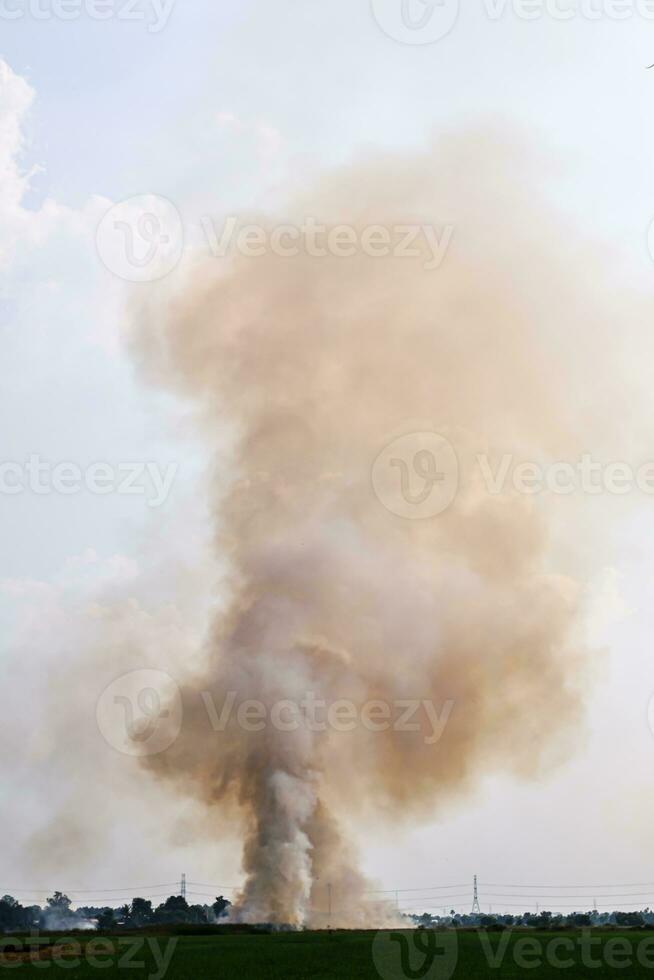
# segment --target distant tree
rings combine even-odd
[[[188,911],[189,906],[185,898],[181,896],[170,896],[164,904],[164,909],[174,912],[181,911]]]
[[[167,900],[156,908],[154,915],[154,921],[158,923],[183,923],[189,921],[189,907],[187,901],[181,896],[170,896]]]
[[[131,910],[131,920],[137,925],[144,925],[152,921],[153,915],[152,901],[137,897],[132,901]]]
[[[59,891],[55,891],[54,895],[47,899],[47,904],[48,908],[61,912],[69,911],[71,906],[71,901],[68,896]]]
[[[98,921],[98,927],[102,929],[109,929],[115,926],[115,919],[114,910],[109,907],[101,909],[99,916],[97,917]]]
[[[616,924],[622,926],[639,927],[645,924],[641,913],[635,912],[617,912],[615,916]]]
[[[211,911],[205,906],[196,904],[189,907],[188,914],[188,921],[194,924],[205,924],[209,921],[207,912]]]
[[[9,896],[5,896],[0,902],[0,931],[7,931],[15,927],[16,919],[16,905],[15,900],[8,901]]]
[[[42,928],[56,930],[66,929],[71,921],[74,919],[74,914],[71,909],[71,901],[69,897],[60,891],[56,891],[53,896],[49,897],[47,900],[45,909],[40,912],[39,919],[39,924]]]
[[[212,909],[217,919],[227,915],[227,910],[230,906],[231,902],[222,896],[218,896],[212,906]]]

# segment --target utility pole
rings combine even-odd
[[[187,874],[183,873],[181,879],[180,893],[182,898],[186,901],[186,875]]]
[[[332,886],[329,882],[327,886],[328,892],[328,919],[327,928],[329,929],[331,928],[332,904]]]
[[[472,907],[471,914],[481,914],[480,904],[479,906],[478,892],[477,875],[475,875],[473,881],[473,903]]]

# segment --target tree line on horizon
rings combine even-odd
[[[513,927],[524,927],[542,929],[556,929],[613,926],[634,928],[654,926],[654,912],[648,908],[638,911],[625,912],[617,910],[610,912],[600,912],[596,910],[585,912],[578,911],[560,915],[544,909],[537,913],[527,912],[520,914],[474,914],[458,913],[453,910],[448,914],[438,915],[428,913],[409,915],[410,920],[420,928],[448,927],[453,928],[477,928],[501,930]]]
[[[37,905],[24,906],[9,894],[0,898],[0,933],[33,929],[57,930],[142,928],[151,925],[169,924],[214,925],[226,917],[231,903],[221,895],[210,905],[190,905],[182,895],[170,896],[154,908],[152,900],[139,897],[118,908],[106,906],[81,906],[73,909],[71,900],[66,894],[56,891],[46,902],[44,907]],[[612,926],[634,928],[654,926],[654,912],[648,908],[638,911],[625,912],[617,910],[610,912],[587,911],[559,914],[546,910],[534,913],[494,915],[458,913],[453,909],[449,914],[437,915],[429,913],[405,915],[407,922],[419,928],[477,928],[499,930],[514,927],[545,929],[557,929]]]
[[[154,908],[151,900],[139,897],[119,908],[96,906],[83,906],[73,909],[71,900],[66,894],[58,891],[48,898],[44,907],[37,905],[24,906],[9,894],[0,898],[0,932],[4,932],[36,928],[57,930],[95,928],[137,928],[149,925],[166,924],[215,924],[226,915],[231,903],[221,895],[210,905],[190,905],[183,896],[171,896]]]

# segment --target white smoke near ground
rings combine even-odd
[[[41,928],[50,931],[60,932],[81,931],[95,931],[97,928],[97,922],[77,915],[70,911],[63,913],[54,909],[46,909],[41,916]]]
[[[440,268],[425,270],[426,256],[264,255],[221,262],[198,261],[176,295],[160,285],[134,313],[134,354],[154,381],[196,402],[199,428],[216,458],[211,492],[216,560],[230,569],[200,667],[194,662],[183,685],[184,728],[168,750],[143,760],[149,771],[176,791],[205,803],[217,832],[236,823],[242,828],[245,884],[231,914],[235,921],[321,926],[381,925],[397,918],[393,909],[373,896],[343,829],[348,821],[398,824],[433,817],[450,797],[471,789],[484,771],[505,769],[530,778],[568,756],[580,720],[588,660],[583,623],[584,535],[570,532],[572,510],[554,497],[490,493],[480,480],[476,457],[486,453],[494,467],[506,451],[527,462],[567,459],[591,450],[623,453],[637,442],[638,395],[626,397],[614,323],[628,329],[643,315],[638,302],[598,282],[603,264],[536,195],[540,165],[509,135],[481,132],[443,139],[425,154],[369,161],[328,175],[279,217],[258,219],[267,227],[314,218],[330,226],[389,227],[413,222],[454,225],[454,240]],[[381,451],[398,436],[431,430],[454,445],[460,465],[460,490],[449,509],[430,519],[412,521],[393,515],[373,491],[370,472]],[[310,697],[328,705],[385,706],[419,702],[445,722],[436,740],[425,709],[416,728],[315,726],[303,708],[294,726],[270,723],[276,705],[304,705]],[[246,724],[237,708],[250,700],[266,710],[263,727]],[[217,733],[211,726],[206,704],[234,707]]]

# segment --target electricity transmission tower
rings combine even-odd
[[[473,882],[473,902],[472,907],[471,914],[481,914],[481,911],[478,896],[478,890],[477,877],[475,874]]]
[[[186,900],[186,874],[184,873],[181,878],[180,894],[183,899]]]

